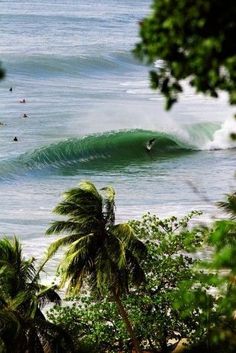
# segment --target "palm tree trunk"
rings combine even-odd
[[[128,332],[132,340],[134,348],[136,352],[137,353],[142,353],[138,340],[135,335],[132,325],[130,321],[126,310],[121,300],[120,301],[120,296],[113,290],[112,292],[114,300],[118,308],[119,313],[123,320],[126,326]]]

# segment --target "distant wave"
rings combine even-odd
[[[83,55],[79,56],[73,55],[50,55],[46,54],[26,56],[16,55],[9,55],[1,59],[6,62],[7,68],[10,68],[14,72],[23,74],[30,76],[37,76],[44,77],[62,75],[71,76],[77,75],[86,76],[97,73],[99,75],[110,74],[113,70],[116,74],[126,69],[128,70],[131,66],[140,65],[129,52],[115,52],[109,55],[103,55],[99,54],[91,56],[92,55]]]
[[[29,172],[45,171],[46,169],[50,171],[57,170],[70,174],[76,173],[81,169],[98,169],[103,170],[108,165],[114,167],[136,163],[150,163],[150,155],[153,160],[161,158],[171,158],[185,154],[202,150],[213,138],[215,131],[219,130],[219,124],[205,124],[188,125],[185,130],[185,134],[174,132],[173,133],[157,131],[141,130],[140,129],[105,132],[101,134],[94,134],[79,138],[68,139],[54,144],[49,145],[21,155],[16,159],[3,162],[0,165],[0,177],[22,174]],[[147,142],[154,137],[156,141],[150,153],[145,148]]]

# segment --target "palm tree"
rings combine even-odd
[[[67,220],[54,221],[48,229],[46,234],[56,234],[65,233],[66,235],[52,243],[48,250],[48,258],[52,257],[61,246],[67,246],[67,250],[63,259],[59,265],[58,269],[61,275],[62,281],[61,286],[67,284],[68,292],[73,293],[78,293],[85,280],[90,287],[101,295],[105,294],[109,291],[117,305],[119,313],[122,317],[137,353],[141,351],[131,323],[126,310],[121,300],[121,296],[129,291],[129,282],[137,285],[144,281],[144,273],[141,267],[141,261],[146,253],[146,248],[143,243],[136,238],[132,229],[127,223],[121,224],[115,224],[115,214],[114,210],[115,206],[115,190],[111,187],[102,188],[102,193],[99,193],[94,184],[88,181],[80,182],[78,187],[73,188],[64,193],[64,200],[59,203],[54,210],[55,213],[67,217]]]
[[[10,239],[4,238],[0,240],[0,341],[4,348],[6,353],[37,353],[72,352],[70,339],[64,331],[58,326],[47,321],[40,309],[48,302],[60,303],[60,298],[56,292],[54,286],[45,287],[39,283],[39,271],[36,270],[34,258],[27,260],[23,258],[21,246],[19,242],[16,238]],[[68,345],[68,350],[65,345]]]
[[[232,217],[230,218],[236,220],[236,192],[233,192],[235,193],[225,195],[227,199],[228,200],[224,201],[217,202],[217,205],[223,209],[227,213]]]

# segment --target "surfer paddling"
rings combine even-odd
[[[145,147],[147,152],[150,152],[156,141],[156,138],[154,138],[150,139],[146,144]]]

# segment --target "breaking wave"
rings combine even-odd
[[[1,163],[1,172],[0,176],[8,174],[8,175],[21,174],[30,171],[60,170],[68,174],[77,172],[81,169],[103,169],[107,166],[114,167],[136,163],[150,163],[150,155],[152,161],[161,158],[171,158],[188,153],[193,153],[202,150],[210,149],[210,142],[214,140],[215,133],[219,131],[219,124],[205,123],[186,126],[182,133],[175,131],[171,132],[144,130],[139,129],[131,130],[125,130],[106,132],[99,134],[94,134],[79,138],[67,139],[23,154],[13,160],[9,160]],[[150,152],[145,148],[150,139],[155,139],[155,143]]]

